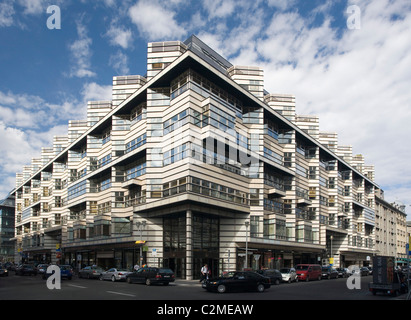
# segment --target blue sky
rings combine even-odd
[[[110,99],[113,75],[146,74],[146,48],[148,42],[167,40],[185,40],[193,33],[234,64],[264,67],[265,89],[271,93],[295,94],[297,115],[319,115],[321,131],[338,132],[339,145],[352,145],[354,154],[364,154],[366,164],[375,165],[376,181],[385,192],[386,200],[411,205],[411,199],[411,151],[409,140],[411,136],[411,40],[411,2],[402,0],[340,1],[220,0],[188,1],[178,0],[123,1],[117,0],[82,1],[66,0],[3,0],[0,4],[0,153],[0,198],[4,197],[14,186],[15,173],[21,171],[23,165],[30,164],[31,159],[40,155],[41,147],[52,146],[52,136],[66,134],[68,120],[85,119],[87,101]],[[61,12],[61,29],[48,30],[46,23],[51,14],[46,12],[49,5],[57,5]],[[347,21],[351,17],[346,8],[355,4],[360,10],[358,29],[347,28]]]

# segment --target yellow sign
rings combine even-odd
[[[147,242],[143,240],[139,240],[134,243],[139,244],[144,244]]]
[[[329,258],[329,264],[332,265],[334,264],[334,258]]]

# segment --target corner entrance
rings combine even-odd
[[[189,274],[195,279],[200,279],[200,272],[201,268],[204,264],[208,264],[213,276],[218,275],[219,265],[219,218],[215,216],[193,212],[192,213],[180,212],[182,213],[173,214],[163,218],[163,232],[164,254],[164,267],[168,267],[175,272],[176,277],[182,278],[186,278],[188,269],[191,269]],[[191,250],[186,249],[188,240],[191,245]],[[191,257],[190,261],[187,257]]]

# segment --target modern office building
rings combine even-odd
[[[41,158],[35,159],[16,176],[16,252],[23,252],[30,260],[71,263],[77,266],[93,264],[127,267],[142,263],[171,267],[179,278],[198,278],[202,263],[208,263],[214,274],[235,269],[290,266],[300,263],[332,263],[336,266],[364,265],[375,252],[375,192],[380,188],[374,181],[374,168],[365,165],[362,155],[354,156],[350,147],[338,145],[337,133],[320,132],[318,117],[297,115],[294,95],[274,94],[264,90],[264,71],[258,67],[233,65],[196,37],[192,36],[184,42],[177,41],[148,43],[147,75],[114,77],[112,101],[95,101],[88,104],[86,121],[69,121],[68,136],[54,138],[53,148],[43,148]]]
[[[6,198],[0,201],[0,263],[2,263],[10,261],[10,262],[14,261],[14,256],[15,252],[14,247],[14,241],[10,239],[14,238],[15,224],[15,202],[13,192],[11,192]]]

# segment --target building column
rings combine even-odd
[[[193,272],[192,267],[193,267],[192,246],[192,211],[187,209],[186,214],[186,279],[189,280],[193,280]]]

